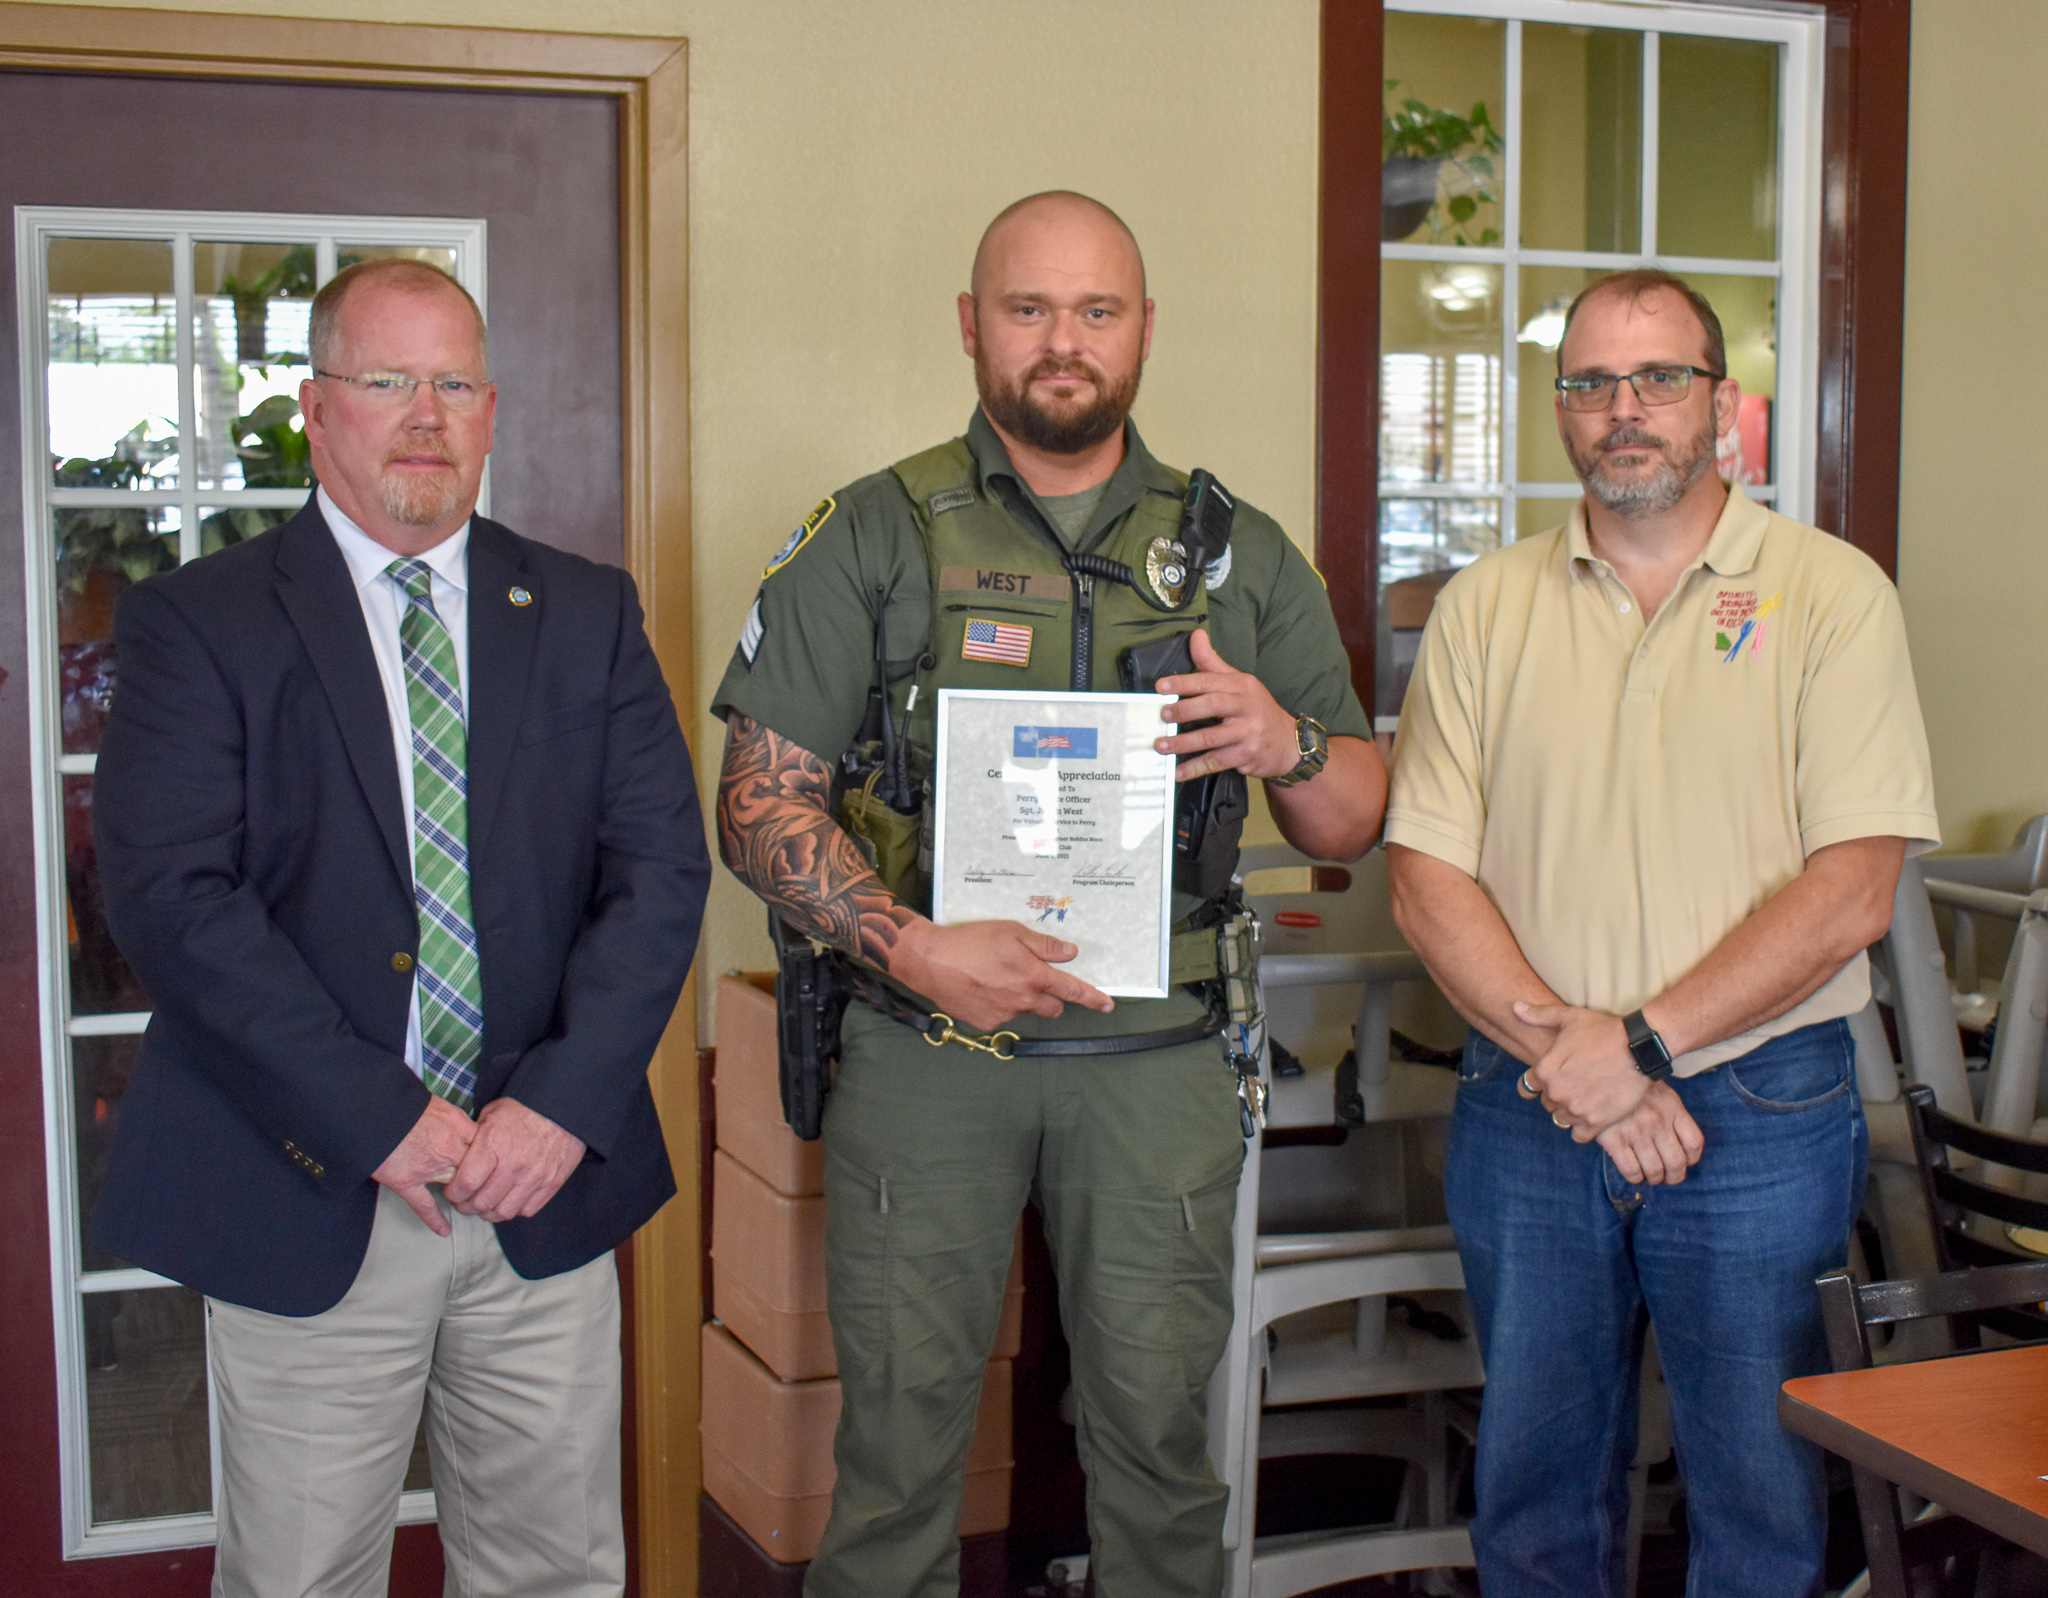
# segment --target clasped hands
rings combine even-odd
[[[936,925],[920,920],[900,932],[888,969],[952,1020],[976,1031],[990,1031],[1025,1013],[1056,1019],[1068,1002],[1106,1013],[1115,1007],[1108,995],[1058,967],[1079,954],[1074,944],[1011,920]],[[1215,725],[1155,740],[1159,752],[1185,757],[1175,775],[1182,782],[1234,767],[1258,779],[1284,775],[1301,763],[1294,716],[1279,706],[1256,676],[1233,668],[1215,649],[1205,630],[1196,630],[1189,641],[1196,672],[1159,679],[1158,691],[1182,696],[1161,712],[1168,723],[1213,721]]]
[[[585,1143],[552,1121],[508,1097],[487,1103],[474,1120],[449,1101],[434,1095],[412,1129],[373,1174],[373,1180],[393,1190],[439,1235],[448,1236],[452,1230],[427,1186],[444,1183],[448,1200],[457,1210],[496,1223],[538,1214],[584,1157]]]
[[[1519,1021],[1553,1034],[1551,1045],[1516,1084],[1523,1098],[1538,1098],[1553,1120],[1579,1143],[1598,1141],[1624,1179],[1634,1185],[1676,1184],[1703,1152],[1704,1136],[1669,1082],[1648,1080],[1636,1067],[1620,1017],[1567,1005],[1541,1005],[1518,1001],[1512,1006]]]

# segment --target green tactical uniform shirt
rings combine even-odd
[[[737,710],[833,765],[859,736],[875,671],[877,617],[884,627],[893,705],[900,712],[917,662],[934,630],[933,575],[915,509],[899,477],[888,469],[855,482],[819,506],[771,562],[711,708],[722,718]],[[1254,673],[1284,709],[1313,717],[1332,735],[1370,739],[1373,731],[1350,684],[1350,670],[1320,578],[1275,520],[1239,501],[1227,554],[1207,571],[1208,632],[1217,650],[1233,667]],[[1125,423],[1125,455],[1073,546],[1062,537],[1057,520],[1017,473],[998,434],[977,407],[965,436],[980,491],[1056,558],[1071,548],[1085,554],[1102,543],[1149,493],[1181,497],[1185,483],[1150,455],[1133,424]],[[1057,1022],[1026,1015],[1008,1025],[1022,1036],[1108,1035],[1167,1028],[1200,1016],[1204,1005],[1185,991],[1161,1000],[1122,1000],[1108,1017],[1071,1005]],[[990,597],[1021,577],[989,569],[971,575]],[[943,660],[923,677],[921,695],[949,685]],[[1064,636],[1069,621],[1063,604],[1047,632]]]

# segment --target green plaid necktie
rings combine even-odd
[[[482,1021],[478,946],[472,918],[466,810],[466,727],[452,640],[432,601],[430,568],[421,560],[399,559],[385,569],[409,596],[400,627],[411,729],[414,787],[414,887],[421,934],[416,969],[423,1049],[423,1076],[429,1089],[469,1113],[474,1110]]]

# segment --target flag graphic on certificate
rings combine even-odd
[[[1156,751],[1154,741],[1172,729],[1159,718],[1172,696],[1104,693],[1028,693],[946,689],[938,693],[933,856],[933,919],[941,924],[1000,918],[1052,930],[1081,951],[1067,969],[1114,997],[1164,997],[1168,992],[1172,888],[1174,758]]]

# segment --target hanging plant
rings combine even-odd
[[[1499,229],[1489,226],[1466,236],[1482,205],[1497,203],[1495,157],[1504,152],[1504,143],[1483,102],[1476,102],[1464,117],[1409,96],[1383,112],[1382,237],[1390,243],[1407,237],[1436,212],[1439,187],[1445,189],[1444,221],[1432,224],[1432,241],[1486,247],[1500,243]],[[1383,87],[1390,98],[1399,87],[1399,79],[1386,79]],[[1453,169],[1449,180],[1442,171],[1446,164]]]

